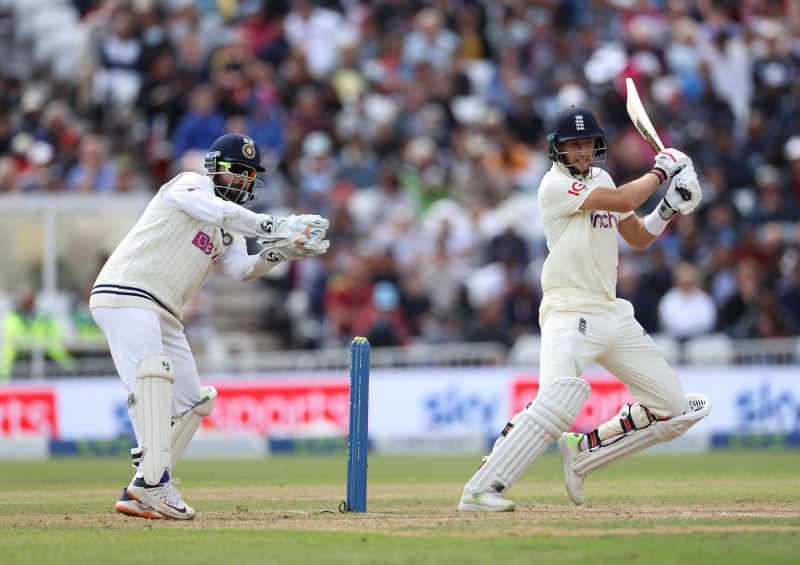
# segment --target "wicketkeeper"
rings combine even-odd
[[[259,148],[251,138],[238,134],[225,134],[214,142],[205,158],[206,175],[190,172],[181,173],[162,186],[133,228],[110,256],[97,278],[90,299],[91,314],[105,334],[117,370],[128,393],[128,406],[138,445],[131,452],[136,473],[114,508],[120,513],[147,518],[193,519],[196,511],[185,503],[171,480],[172,469],[186,449],[204,417],[212,412],[216,395],[214,387],[201,387],[196,366],[181,324],[183,305],[201,289],[215,267],[226,276],[246,282],[256,279],[284,261],[322,255],[331,243],[325,239],[328,221],[318,215],[275,217],[250,211],[244,207],[252,202],[263,183],[258,177],[262,171]],[[263,248],[258,254],[248,255],[244,237],[259,237]]]
[[[710,412],[710,402],[703,394],[686,394],[675,372],[670,368],[655,344],[635,319],[632,304],[615,296],[618,259],[618,233],[633,247],[642,249],[658,238],[676,213],[689,214],[701,203],[701,189],[689,156],[673,148],[657,153],[653,168],[641,177],[618,188],[605,170],[592,166],[605,160],[606,140],[595,116],[585,108],[571,107],[558,113],[547,139],[552,166],[541,182],[538,195],[549,253],[541,274],[543,297],[539,311],[542,332],[539,392],[534,400],[508,423],[487,459],[466,485],[458,510],[489,511],[512,511],[515,504],[503,496],[552,442],[558,439],[568,493],[575,504],[583,504],[585,475],[650,446],[676,438]],[[566,433],[590,393],[590,386],[579,376],[590,362],[597,362],[625,384],[636,402],[624,405],[616,416],[588,434]],[[665,182],[669,182],[665,195],[655,210],[643,219],[632,213]]]

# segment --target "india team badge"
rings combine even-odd
[[[242,152],[245,157],[251,160],[255,158],[256,152],[255,146],[253,140],[249,138],[244,138],[244,143],[242,146]]]

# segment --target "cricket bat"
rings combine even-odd
[[[632,78],[626,78],[627,94],[627,98],[626,107],[628,115],[639,132],[657,154],[665,148],[650,120],[646,113]]]
[[[665,147],[646,113],[632,78],[626,78],[627,96],[626,107],[628,115],[638,131],[656,153],[663,151]],[[677,187],[678,192],[684,200],[689,200],[691,196],[688,191]]]

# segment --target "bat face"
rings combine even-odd
[[[627,112],[633,123],[642,136],[656,153],[661,151],[665,148],[644,109],[634,83],[631,78],[626,78],[627,94],[627,99],[626,106]]]

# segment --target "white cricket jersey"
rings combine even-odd
[[[200,174],[188,172],[178,175],[160,188],[136,224],[117,247],[100,272],[91,293],[90,307],[143,307],[181,320],[185,303],[199,291],[217,264],[227,276],[246,281],[262,275],[273,266],[261,261],[258,255],[248,256],[244,236],[257,236],[256,225],[269,216],[258,214],[216,196],[210,179]]]
[[[593,314],[615,315],[616,284],[618,260],[618,223],[632,214],[603,211],[581,210],[580,206],[596,187],[617,188],[609,174],[602,169],[592,168],[593,177],[582,181],[570,175],[564,166],[554,164],[545,175],[539,188],[538,197],[549,254],[543,266],[542,275],[543,298],[540,307],[540,325],[553,311],[578,311]]]

